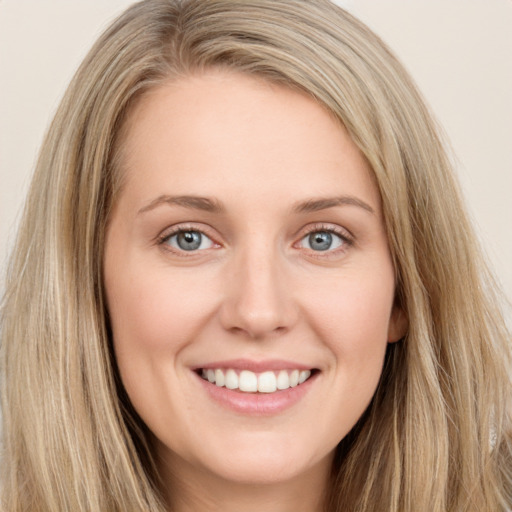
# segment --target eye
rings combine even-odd
[[[200,231],[196,230],[181,230],[166,236],[161,242],[177,250],[190,252],[193,251],[203,250],[211,248],[216,244],[206,235]]]
[[[319,252],[331,251],[339,248],[348,242],[343,236],[339,235],[332,231],[326,230],[318,230],[309,233],[300,240],[299,245],[300,247]]]

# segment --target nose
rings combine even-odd
[[[237,255],[227,271],[227,276],[220,316],[223,327],[230,332],[242,334],[251,339],[262,339],[269,336],[289,331],[297,321],[299,316],[297,304],[293,297],[293,288],[283,263],[283,258],[270,248],[263,250],[244,251]]]

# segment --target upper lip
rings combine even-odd
[[[256,373],[260,373],[266,371],[274,371],[290,369],[308,370],[314,369],[311,365],[302,364],[294,361],[277,359],[261,360],[236,359],[217,361],[196,366],[192,369],[196,371],[202,369],[223,369],[248,370]]]

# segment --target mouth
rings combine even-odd
[[[225,388],[232,391],[237,391],[241,393],[262,393],[269,394],[278,393],[299,386],[303,384],[320,371],[316,369],[292,369],[270,370],[259,372],[255,372],[248,370],[240,370],[233,368],[200,368],[195,371],[202,379],[220,388]]]
[[[264,361],[245,359],[232,359],[223,361],[212,362],[205,365],[199,365],[192,369],[207,395],[215,403],[237,414],[259,417],[264,416],[271,417],[289,410],[294,410],[318,385],[321,370],[298,362],[274,359],[268,359]]]

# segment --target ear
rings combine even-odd
[[[395,304],[392,311],[389,324],[388,331],[388,342],[393,343],[400,340],[406,335],[408,328],[409,322],[406,314],[401,307]]]

